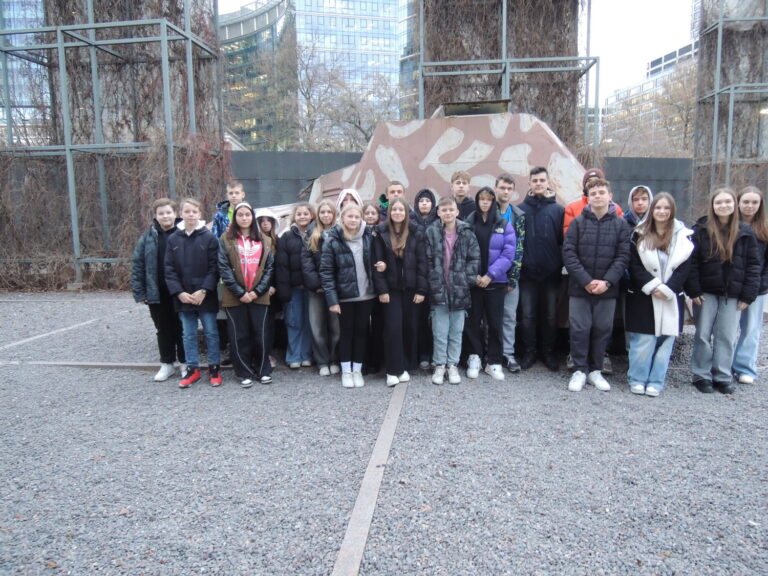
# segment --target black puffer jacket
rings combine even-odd
[[[459,211],[459,218],[464,221],[470,214],[476,210],[476,203],[468,195],[459,203],[457,203]]]
[[[215,236],[202,224],[189,236],[184,230],[181,222],[177,231],[168,238],[165,259],[165,277],[169,292],[173,297],[175,311],[189,311],[218,312],[217,286],[219,277],[218,270],[218,257],[219,243]],[[177,296],[184,291],[191,294],[201,289],[207,290],[207,294],[200,306],[180,302]]]
[[[373,233],[374,262],[382,261],[386,262],[386,270],[383,274],[374,270],[374,283],[379,293],[385,293],[391,290],[413,290],[422,295],[426,295],[428,291],[427,270],[427,264],[423,233],[417,224],[410,222],[409,227],[409,234],[401,266],[398,266],[397,260],[392,248],[390,233],[386,223],[378,225]]]
[[[337,304],[342,300],[359,297],[359,292],[353,253],[346,242],[341,225],[337,225],[327,231],[321,254],[320,275],[321,284],[325,294],[326,302],[329,307]],[[363,258],[367,277],[378,293],[373,275],[372,246],[372,234],[370,228],[366,226],[363,235]]]
[[[525,245],[522,262],[521,275],[522,279],[542,280],[554,274],[559,274],[562,267],[562,256],[564,207],[558,204],[554,195],[546,197],[529,194],[518,207],[525,213]]]
[[[443,263],[444,259],[444,226],[440,223],[436,223],[426,228],[426,251],[428,266],[429,298],[432,305],[442,306],[447,305],[451,311],[468,310],[471,306],[470,288],[475,285],[480,265],[480,248],[474,233],[468,225],[458,220],[456,224],[457,237],[452,254],[452,262],[450,268],[450,286],[446,285]]]
[[[706,293],[733,298],[751,305],[756,298],[759,291],[761,276],[761,266],[759,258],[756,238],[747,224],[740,222],[739,235],[734,246],[731,262],[723,262],[717,254],[711,256],[711,241],[706,228],[707,218],[702,216],[695,225],[693,237],[694,251],[691,257],[691,267],[685,286],[686,293],[693,299]]]
[[[309,247],[309,239],[313,233],[316,225],[316,220],[307,228],[307,241],[302,250],[301,258],[303,283],[306,288],[313,292],[318,292],[322,288],[319,274],[321,258],[322,247],[325,241],[326,232],[324,232],[318,244],[318,251],[312,252]]]
[[[603,299],[619,297],[619,283],[629,262],[630,254],[630,229],[625,220],[617,215],[615,205],[611,205],[607,214],[598,220],[588,205],[580,215],[570,223],[563,245],[563,260],[569,275],[569,296],[586,297]],[[611,283],[610,288],[600,295],[591,294],[584,289],[593,280],[604,280]]]
[[[284,302],[289,302],[292,295],[292,288],[304,287],[304,281],[302,273],[302,253],[305,243],[296,225],[292,224],[278,239],[277,255],[275,265],[275,272],[277,295]]]

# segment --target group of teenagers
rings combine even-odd
[[[675,199],[665,191],[654,195],[647,185],[631,189],[626,214],[613,199],[610,184],[598,168],[584,173],[582,198],[564,207],[558,203],[545,167],[530,170],[527,193],[516,206],[514,176],[505,173],[470,197],[470,174],[460,170],[451,175],[450,194],[439,198],[432,189],[421,189],[409,206],[402,182],[391,181],[377,203],[362,200],[354,189],[343,189],[336,200],[294,204],[289,227],[280,234],[278,218],[268,209],[252,209],[238,180],[227,183],[227,200],[218,204],[212,225],[205,225],[199,201],[185,198],[178,207],[166,197],[153,202],[153,224],[141,237],[134,252],[131,284],[135,300],[147,304],[156,328],[161,366],[154,380],[163,381],[175,374],[175,361],[181,365],[181,389],[201,379],[197,333],[199,320],[207,346],[210,384],[221,385],[221,349],[228,349],[234,372],[243,387],[272,382],[275,305],[281,304],[286,333],[285,363],[292,369],[316,365],[320,376],[339,375],[344,388],[363,387],[364,376],[384,368],[388,387],[410,380],[413,370],[432,370],[432,383],[461,383],[460,362],[471,380],[483,371],[496,380],[534,365],[539,358],[552,372],[560,369],[556,351],[561,284],[566,281],[571,377],[567,389],[580,392],[587,383],[602,391],[611,390],[603,374],[617,310],[623,318],[629,362],[627,377],[631,393],[657,396],[662,392],[675,340],[682,330],[686,293],[692,301],[696,329],[692,360],[693,385],[701,392],[734,393],[734,379],[744,384],[755,382],[764,297],[768,290],[768,225],[762,192],[752,185],[739,191],[721,187],[710,193],[707,212],[691,229],[676,217]]]

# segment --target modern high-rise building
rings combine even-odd
[[[279,118],[301,105],[301,96],[286,74],[292,73],[295,78],[316,67],[323,67],[339,75],[348,87],[364,89],[381,76],[392,86],[397,86],[399,75],[398,20],[398,0],[256,0],[236,12],[222,15],[219,22],[219,37],[224,57],[224,111],[229,127],[246,147],[254,149],[283,149],[290,143],[283,141],[290,136],[280,133]],[[268,108],[276,102],[266,94],[276,86],[282,87],[281,112],[277,114]],[[278,63],[268,55],[275,55],[282,50],[282,61]],[[293,57],[293,68],[284,60]]]

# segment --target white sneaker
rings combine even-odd
[[[481,364],[480,357],[475,354],[471,354],[468,359],[468,365],[466,373],[468,378],[477,378],[479,374],[481,368]]]
[[[646,388],[644,384],[640,383],[631,383],[630,386],[630,391],[634,394],[642,395],[646,393]]]
[[[386,385],[390,387],[396,386],[400,381],[398,377],[394,375],[387,374],[386,377]]]
[[[301,363],[299,362],[293,362],[289,363],[289,368],[292,369],[298,369],[301,367]]]
[[[179,366],[179,373],[183,375],[184,374],[186,373],[187,369],[187,364],[185,363],[180,363]]]
[[[594,386],[599,390],[604,391],[608,391],[611,389],[610,385],[599,370],[594,370],[588,374],[587,381]]]
[[[244,378],[246,379],[241,380],[240,384],[242,388],[249,388],[253,386],[253,380],[249,378]]]
[[[364,385],[364,380],[361,372],[359,371],[354,371],[353,373],[352,371],[353,382],[355,387],[363,387]]]
[[[302,367],[310,367],[312,366],[312,362],[308,360],[305,360],[300,363],[301,368]]]
[[[586,375],[582,371],[578,370],[572,374],[568,386],[568,391],[578,392],[582,390],[584,385],[586,381]]]
[[[659,395],[661,391],[658,387],[652,385],[648,385],[645,390],[645,394],[648,396],[655,397],[659,396]]]
[[[322,377],[328,376],[332,375],[329,367],[324,365],[320,367],[319,371],[319,375]]]
[[[754,384],[755,380],[752,376],[745,374],[740,374],[738,378],[738,382],[742,384]]]
[[[505,380],[505,376],[501,364],[487,364],[484,371],[489,375],[495,380],[501,381]]]
[[[347,388],[354,388],[355,384],[354,383],[353,377],[351,372],[345,372],[341,374],[342,387]]]
[[[340,368],[338,364],[331,364],[329,370],[330,368],[330,374],[333,375],[339,374],[340,370]]]
[[[398,378],[399,382],[409,382],[411,378],[408,372],[404,371]]]
[[[165,381],[175,374],[175,368],[172,363],[168,364],[162,362],[159,371],[154,375],[154,381],[159,382]]]
[[[457,366],[453,365],[448,365],[448,378],[449,384],[455,385],[461,383],[461,379],[459,371]]]
[[[432,378],[432,383],[437,385],[441,385],[443,383],[445,374],[445,365],[436,365]]]

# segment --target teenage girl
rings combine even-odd
[[[175,373],[174,361],[178,360],[182,365],[181,372],[185,370],[185,357],[183,348],[182,329],[178,315],[175,310],[173,300],[165,281],[164,262],[167,240],[176,230],[177,219],[175,202],[167,198],[161,198],[154,201],[152,205],[153,222],[148,231],[141,236],[134,250],[131,277],[131,287],[135,301],[147,305],[156,330],[161,367],[154,377],[154,381],[165,381]]]
[[[717,390],[727,395],[734,392],[731,369],[733,361],[735,342],[741,314],[758,296],[761,268],[757,253],[756,239],[748,224],[739,221],[736,195],[731,188],[720,188],[711,193],[707,215],[695,223],[693,236],[694,248],[689,276],[686,285],[686,291],[693,300],[696,329],[692,359],[693,385],[704,394]]]
[[[740,383],[747,384],[753,384],[757,376],[757,357],[763,320],[763,312],[765,304],[765,296],[768,291],[768,221],[764,204],[764,195],[759,189],[753,186],[749,186],[742,189],[738,195],[738,208],[741,221],[750,226],[756,238],[758,249],[758,256],[761,266],[761,272],[758,298],[746,309],[742,312],[740,322],[740,334],[735,351],[732,371]]]
[[[371,314],[371,319],[369,325],[367,350],[363,368],[363,374],[375,374],[379,372],[383,363],[384,345],[384,315],[382,303],[377,299],[373,303]],[[380,213],[379,206],[375,203],[371,201],[367,201],[362,204],[363,214],[363,219],[366,225],[372,232],[380,222]]]
[[[269,208],[260,208],[255,210],[255,216],[258,224],[261,237],[266,249],[272,252],[275,261],[276,263],[277,241],[280,227],[278,218]],[[270,354],[269,358],[270,364],[273,369],[277,366],[277,362],[272,355],[272,349],[274,344],[275,336],[274,328],[275,326],[274,320],[276,312],[281,311],[279,299],[272,298],[276,292],[276,285],[275,274],[273,273],[271,286],[269,290],[270,304],[268,311],[269,330],[268,331],[269,338],[268,347]]]
[[[276,276],[278,297],[284,302],[284,317],[287,334],[287,342],[285,360],[291,369],[297,369],[302,366],[307,367],[312,365],[311,346],[312,340],[309,322],[309,295],[303,283],[301,260],[302,251],[308,239],[308,227],[314,219],[314,210],[310,204],[303,202],[295,205],[292,216],[292,225],[279,238],[276,260]]]
[[[323,290],[320,279],[320,269],[321,251],[324,243],[326,232],[335,225],[337,215],[333,203],[329,200],[322,200],[317,207],[317,218],[309,230],[309,240],[302,253],[302,268],[304,284],[309,293],[309,314],[312,337],[312,349],[314,358],[319,368],[319,376],[326,376],[339,373],[337,348],[339,337],[339,322],[338,315],[330,312],[326,304]]]
[[[389,203],[387,220],[378,226],[374,232],[374,260],[384,262],[386,266],[383,273],[375,272],[375,277],[381,281],[379,299],[383,306],[386,371],[386,382],[389,387],[410,380],[409,370],[415,370],[418,366],[418,325],[425,296],[428,290],[426,253],[422,231],[416,223],[410,222],[408,206],[402,198],[396,198]]]
[[[222,306],[225,310],[234,370],[244,388],[250,388],[256,379],[265,385],[272,382],[272,369],[269,361],[270,327],[268,315],[274,258],[267,244],[263,242],[255,216],[250,204],[244,202],[235,206],[232,222],[220,240],[219,257],[219,272],[223,282]]]
[[[219,338],[216,317],[218,310],[217,285],[219,280],[218,269],[218,241],[201,218],[201,206],[199,201],[189,198],[180,203],[182,220],[178,226],[178,230],[168,238],[165,259],[165,277],[169,292],[174,298],[174,304],[182,323],[184,347],[187,367],[179,383],[179,388],[187,388],[200,379],[197,332],[198,318],[202,325],[207,347],[210,383],[213,387],[221,385]]]
[[[361,387],[365,384],[361,371],[366,352],[367,332],[372,304],[374,300],[372,238],[371,231],[362,220],[362,208],[354,203],[349,203],[341,210],[340,223],[328,231],[321,254],[320,278],[329,312],[339,315],[340,329],[339,351],[342,385],[346,388]]]
[[[684,311],[683,287],[689,272],[694,246],[690,238],[694,233],[679,220],[675,219],[676,207],[673,197],[669,193],[661,192],[652,200],[645,217],[632,233],[630,245],[629,284],[626,296],[625,321],[629,351],[628,379],[631,392],[638,395],[658,396],[664,388],[666,373],[676,337],[682,330]]]

